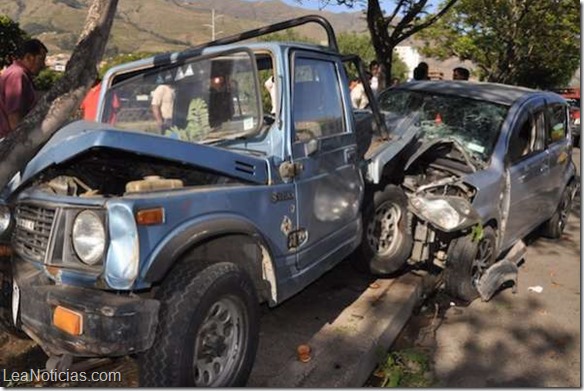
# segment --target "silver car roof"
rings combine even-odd
[[[544,93],[544,92],[523,87],[492,83],[464,81],[441,80],[439,81],[413,81],[399,85],[391,89],[403,90],[407,90],[459,96],[474,99],[492,102],[510,106],[521,98],[536,94],[555,95],[551,93]]]

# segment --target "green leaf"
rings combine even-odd
[[[472,227],[471,236],[473,242],[479,242],[484,236],[484,230],[483,225],[479,223]]]
[[[459,0],[454,7],[435,24],[421,32],[418,37],[427,44],[421,50],[424,55],[442,59],[457,56],[461,61],[470,60],[477,66],[476,73],[480,80],[545,89],[549,89],[568,85],[580,63],[579,49],[580,33],[579,4],[573,0],[535,1],[514,0]]]

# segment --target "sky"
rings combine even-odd
[[[318,9],[324,4],[326,4],[324,10],[332,12],[348,12],[363,11],[366,1],[357,0],[354,2],[362,4],[357,4],[352,8],[342,5],[337,5],[337,0],[303,0],[299,1],[293,0],[280,0],[285,3],[293,6],[305,8],[310,9]],[[429,10],[434,11],[437,1],[429,1]],[[384,8],[384,4],[382,2],[382,8]],[[258,1],[256,0],[247,0],[250,1]],[[391,5],[394,6],[393,2]]]
[[[302,0],[301,2],[294,0],[280,0],[283,2],[292,6],[310,9],[317,9],[328,2],[324,10],[331,12],[350,12],[359,11],[362,9],[359,5],[352,8],[342,5],[338,6],[336,0],[322,0]],[[246,0],[249,1],[258,1],[256,0]]]
[[[312,9],[318,9],[324,4],[326,4],[325,10],[331,12],[347,12],[358,11],[362,8],[358,5],[352,8],[342,5],[337,5],[337,2],[334,0],[330,0],[327,5],[327,1],[311,0],[303,0],[301,4],[294,0],[282,0],[287,4],[300,7]]]

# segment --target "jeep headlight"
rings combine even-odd
[[[10,224],[11,220],[11,212],[9,207],[5,205],[0,205],[0,235],[2,235],[8,228]]]
[[[138,275],[140,257],[138,232],[135,218],[131,207],[123,203],[119,203],[115,201],[108,202],[108,222],[110,242],[106,257],[105,270],[105,280],[110,287],[121,290],[131,288]]]
[[[78,214],[75,219],[73,224],[72,235],[73,248],[81,261],[88,265],[94,265],[101,260],[104,254],[106,241],[106,235],[103,223],[99,216],[94,211],[85,210]]]
[[[429,222],[445,232],[450,232],[456,230],[460,230],[480,222],[480,217],[468,200],[460,197],[433,197],[413,196],[410,201],[414,213],[424,220]]]

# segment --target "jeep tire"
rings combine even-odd
[[[480,278],[487,269],[495,262],[496,256],[496,238],[494,230],[488,226],[484,228],[481,240],[474,240],[471,233],[453,240],[449,246],[448,251],[446,268],[444,272],[445,291],[451,296],[464,301],[469,302],[480,296],[476,287]]]
[[[161,302],[159,321],[153,347],[140,355],[140,385],[153,387],[190,386],[212,387],[244,386],[251,371],[257,349],[259,336],[259,305],[253,283],[248,275],[239,267],[231,263],[218,263],[203,267],[195,267],[196,260],[179,264],[164,281],[156,296]]]
[[[375,191],[370,199],[364,201],[365,207],[363,213],[363,235],[359,251],[354,255],[356,264],[374,274],[384,275],[394,273],[402,268],[411,254],[413,239],[408,223],[407,198],[402,189],[394,185],[388,185],[382,190]]]

